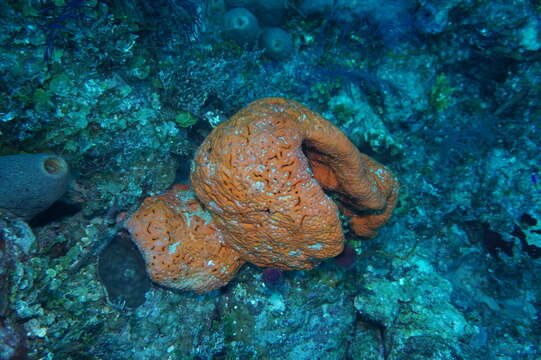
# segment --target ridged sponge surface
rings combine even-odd
[[[68,166],[64,159],[56,155],[48,154],[21,154],[17,155],[0,156],[0,208],[5,209],[16,215],[28,220],[38,213],[46,209],[63,195],[67,188],[69,172]]]

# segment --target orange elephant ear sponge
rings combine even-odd
[[[215,289],[228,283],[235,275],[244,262],[236,251],[223,245],[222,233],[214,226],[211,216],[204,210],[192,191],[187,190],[185,186],[178,185],[162,195],[147,198],[136,212],[127,219],[125,225],[143,256],[150,276],[155,282],[161,285],[181,290],[191,290],[201,293]]]
[[[354,230],[365,236],[373,236],[376,229],[390,217],[398,191],[398,184],[390,172],[366,156],[361,154],[340,130],[322,117],[296,102],[278,98],[265,98],[254,102],[214,129],[196,153],[191,179],[197,197],[213,215],[217,227],[223,231],[226,244],[240,253],[242,258],[257,265],[287,269],[308,269],[321,260],[338,255],[343,249],[343,235],[336,205],[324,192],[323,188],[337,192],[342,204],[359,224]]]

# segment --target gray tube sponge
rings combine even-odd
[[[244,8],[235,8],[228,11],[225,15],[224,20],[225,32],[228,37],[236,42],[240,45],[245,45],[254,43],[258,38],[260,31],[259,23],[255,16],[248,10]]]
[[[16,215],[28,220],[38,213],[46,209],[66,192],[68,183],[69,169],[64,159],[56,155],[48,154],[21,154],[17,155],[0,156],[0,208],[5,209]]]
[[[261,34],[260,43],[261,47],[265,50],[264,54],[270,58],[276,60],[281,60],[285,59],[291,55],[293,49],[293,45],[292,36],[287,32],[279,28],[275,27],[265,28]]]

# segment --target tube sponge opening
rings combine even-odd
[[[50,154],[20,154],[18,155],[0,156],[0,208],[5,209],[16,215],[28,220],[51,205],[65,193],[67,189],[69,173],[69,167],[63,158]]]
[[[287,32],[277,27],[272,27],[264,29],[261,35],[260,41],[260,45],[265,49],[265,55],[274,60],[281,60],[285,59],[290,56],[292,51],[293,45],[292,36]]]
[[[226,36],[238,43],[240,45],[246,45],[254,43],[258,38],[260,31],[259,23],[255,16],[248,10],[244,8],[235,8],[230,10],[225,14],[224,21]]]
[[[42,163],[44,172],[53,176],[63,176],[68,173],[68,168],[67,164],[64,159],[52,155],[52,156],[45,158]]]

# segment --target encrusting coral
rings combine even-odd
[[[253,102],[213,130],[196,153],[191,174],[191,181],[195,195],[186,189],[177,187],[162,195],[146,199],[141,208],[128,219],[127,227],[145,258],[149,272],[155,282],[175,288],[204,292],[223,285],[231,279],[245,260],[262,267],[271,267],[285,270],[309,269],[322,260],[339,255],[344,247],[344,237],[338,215],[338,206],[323,190],[335,193],[340,208],[352,217],[351,228],[357,235],[371,237],[390,217],[397,198],[399,184],[387,169],[358,150],[337,127],[299,103],[281,98],[265,98]]]

